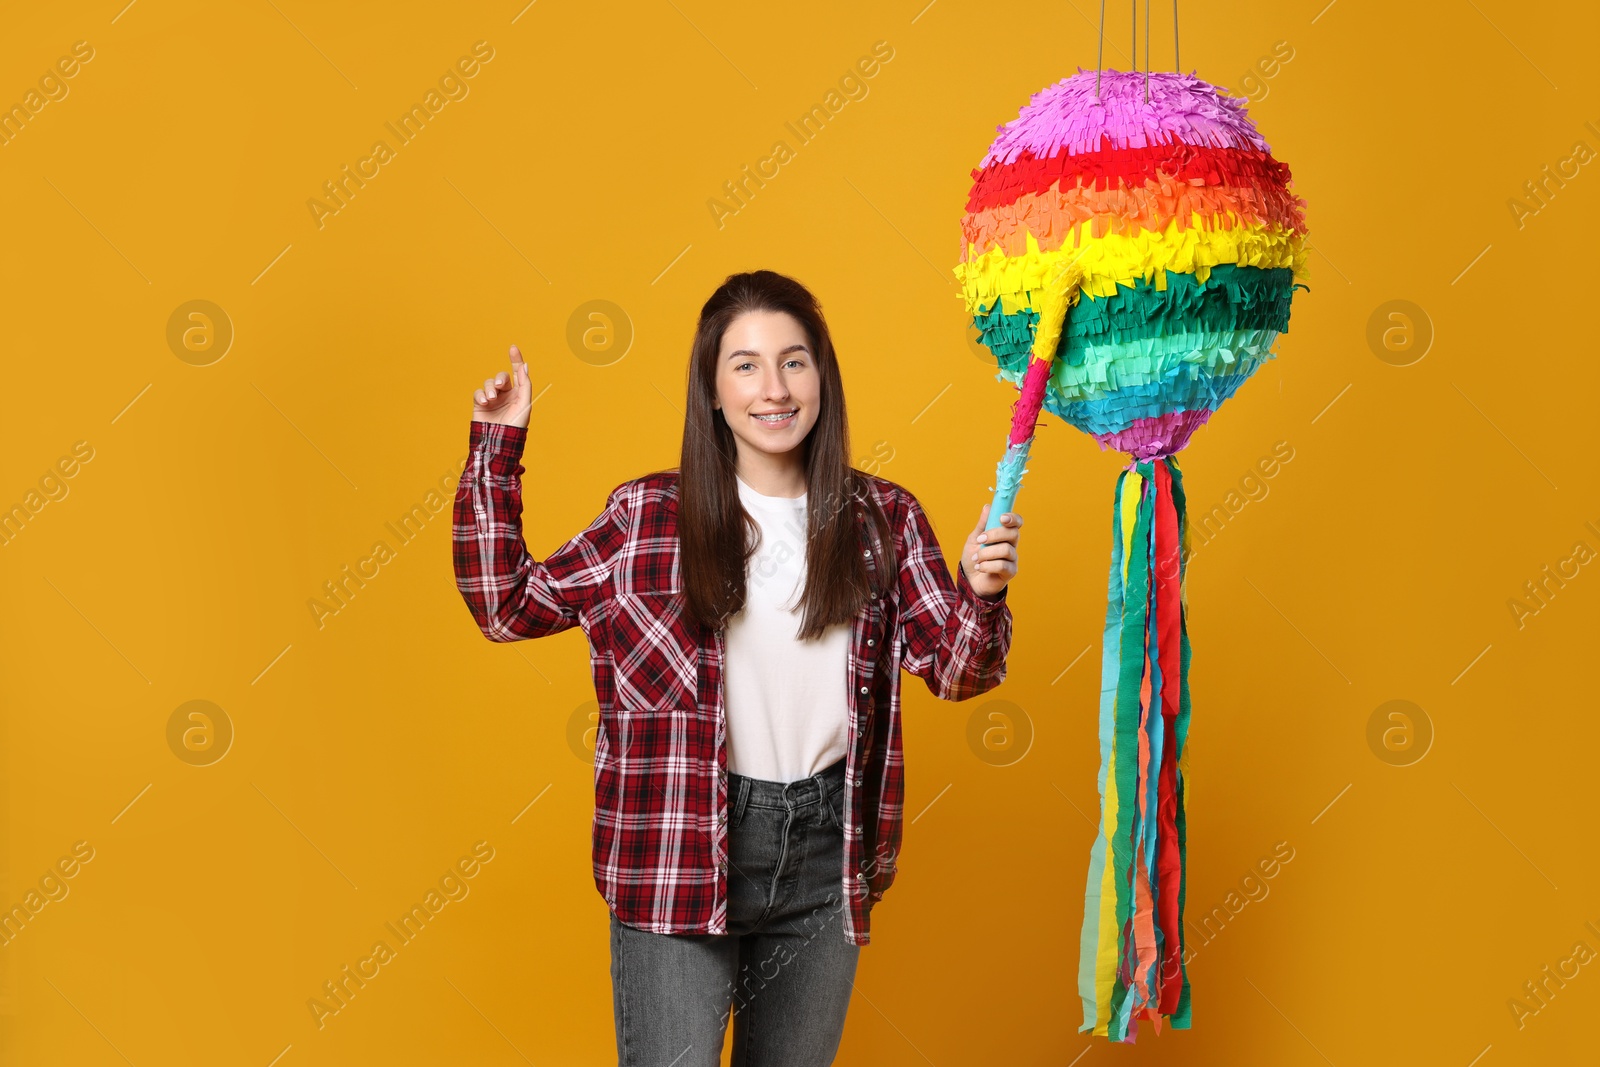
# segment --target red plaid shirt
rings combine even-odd
[[[526,429],[472,421],[469,458],[455,497],[453,555],[457,584],[477,624],[491,641],[507,642],[550,635],[580,624],[588,638],[600,719],[594,762],[593,873],[601,895],[623,923],[659,933],[726,934],[727,894],[727,765],[723,683],[723,636],[686,616],[679,591],[676,471],[646,475],[615,487],[596,521],[540,562],[529,556],[522,538],[520,480]],[[960,701],[988,691],[1004,681],[1013,624],[1004,591],[993,600],[976,595],[960,566],[953,581],[930,522],[911,492],[875,475],[868,479],[894,530],[900,567],[892,598],[869,598],[853,622],[849,653],[852,700],[846,761],[845,838],[841,876],[845,938],[855,945],[869,944],[869,912],[894,880],[901,839],[904,787],[900,718],[900,671],[918,675],[939,698]],[[860,523],[864,555],[870,534],[864,517]]]

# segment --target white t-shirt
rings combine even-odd
[[[742,776],[787,783],[819,772],[846,756],[848,741],[848,645],[851,627],[843,622],[829,627],[817,640],[798,640],[806,568],[807,494],[794,498],[764,496],[738,477],[740,500],[761,527],[761,542],[747,569],[746,604],[725,626],[724,682],[729,770]]]

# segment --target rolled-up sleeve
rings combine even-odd
[[[921,678],[937,697],[957,702],[986,692],[1003,683],[1012,635],[1012,620],[1005,589],[995,598],[981,597],[972,587],[958,559],[954,579],[930,523],[919,503],[910,495],[902,532],[902,553],[898,581],[900,639],[903,649],[902,668]]]
[[[528,434],[525,428],[472,421],[469,456],[458,485],[453,508],[453,558],[456,583],[476,623],[490,641],[507,642],[552,635],[579,624],[582,613],[593,605],[628,537],[628,482],[611,491],[603,511],[588,527],[539,562],[528,552],[522,536],[521,458]]]

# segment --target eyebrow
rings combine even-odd
[[[803,344],[793,344],[781,350],[777,355],[782,356],[795,351],[803,351],[809,353],[809,349],[807,345]],[[743,349],[739,349],[729,354],[728,358],[730,359],[741,356],[760,356],[759,352],[753,350]]]

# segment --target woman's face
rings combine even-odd
[[[755,451],[778,455],[800,446],[819,416],[821,381],[817,360],[801,324],[788,313],[759,311],[742,314],[725,329],[718,358],[714,407],[721,410],[736,439],[741,460]],[[759,417],[779,413],[792,413],[774,418]]]

